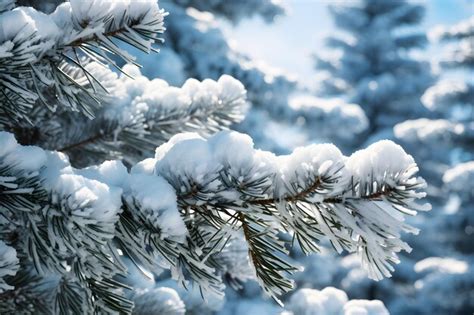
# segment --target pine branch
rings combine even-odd
[[[271,222],[266,222],[257,216],[253,216],[250,214],[245,214],[241,212],[239,218],[245,238],[248,244],[250,260],[255,268],[257,279],[265,291],[277,302],[282,305],[277,296],[289,291],[294,287],[294,283],[285,276],[299,270],[281,256],[287,256],[288,252],[285,248],[284,243],[279,239],[275,230],[271,231]]]
[[[130,165],[146,156],[150,156],[156,146],[168,140],[176,133],[187,131],[197,131],[204,135],[208,135],[220,130],[228,128],[230,124],[241,121],[247,107],[245,90],[239,82],[227,76],[223,76],[217,81],[206,80],[202,82],[188,80],[181,88],[171,87],[161,80],[148,80],[134,67],[126,66],[125,71],[133,73],[136,78],[130,79],[123,75],[119,77],[113,72],[94,63],[90,63],[85,67],[89,75],[108,84],[103,87],[110,92],[102,96],[105,100],[102,108],[95,112],[96,116],[94,120],[60,109],[53,113],[46,109],[32,111],[31,118],[35,127],[31,127],[30,123],[16,124],[9,122],[4,128],[9,129],[19,136],[24,144],[42,145],[42,147],[67,153],[74,165],[82,166],[99,163],[104,160],[121,158]]]
[[[91,82],[91,78],[83,66],[73,59],[79,50],[83,56],[88,56],[103,64],[115,64],[106,54],[114,54],[128,62],[133,62],[132,57],[120,49],[110,38],[116,38],[143,51],[149,52],[152,44],[164,30],[163,25],[163,11],[150,2],[149,7],[141,6],[140,10],[132,11],[136,15],[131,17],[128,3],[118,1],[111,5],[97,0],[87,12],[81,6],[81,2],[62,3],[52,14],[46,15],[31,8],[17,8],[0,14],[0,24],[16,24],[8,38],[0,38],[0,66],[1,72],[0,79],[1,100],[5,103],[1,110],[2,114],[7,114],[17,121],[25,119],[25,114],[37,103],[49,108],[49,100],[73,111],[80,111],[91,119],[94,115],[93,109],[97,108],[101,101],[95,97],[96,88],[101,86],[95,83],[87,88],[80,82],[85,80]],[[23,103],[20,109],[10,106],[18,97]],[[75,70],[82,71],[80,78],[74,78],[70,73]],[[95,5],[102,6],[104,10],[96,11]],[[23,35],[16,37],[15,30]]]
[[[372,154],[371,148],[360,152],[345,163],[341,154],[332,147],[318,146],[306,148],[293,154],[295,159],[302,158],[298,163],[307,166],[284,166],[281,171],[271,172],[273,165],[278,165],[278,158],[252,151],[245,139],[229,134],[215,136],[206,142],[198,137],[187,138],[181,141],[170,139],[174,147],[164,146],[163,153],[158,148],[155,169],[156,174],[162,176],[179,191],[177,202],[187,206],[197,205],[206,209],[195,214],[210,214],[223,208],[239,213],[239,221],[249,244],[255,236],[260,243],[248,247],[260,281],[270,295],[275,296],[287,290],[289,284],[282,273],[273,276],[279,279],[274,282],[267,272],[268,266],[263,264],[263,257],[269,257],[276,269],[282,272],[291,272],[284,266],[292,266],[275,253],[285,253],[285,244],[276,242],[275,230],[291,231],[306,253],[318,251],[317,243],[322,236],[328,237],[338,252],[343,250],[364,252],[370,276],[378,280],[383,275],[387,276],[390,269],[388,262],[397,262],[395,253],[402,249],[409,250],[406,244],[399,240],[400,231],[416,232],[412,228],[399,221],[403,214],[414,215],[413,209],[421,209],[412,201],[425,196],[414,191],[424,187],[424,181],[411,177],[416,170],[412,164],[413,160],[398,147],[390,143],[381,143],[374,146],[373,150],[378,152],[377,146],[383,147],[394,156],[399,156],[398,164],[387,164],[390,171],[375,172],[383,164],[351,165],[359,160],[374,163],[372,158],[359,156]],[[203,160],[183,159],[183,148],[193,157],[193,149],[204,152],[207,145],[218,150]],[[245,158],[241,160],[232,156],[233,148],[238,148]],[[200,175],[196,168],[205,170],[207,165],[212,168],[212,172]],[[281,158],[282,165],[291,165],[291,158]],[[318,152],[326,152],[320,161],[310,156],[317,156]],[[225,152],[219,150],[221,146],[226,148]],[[216,178],[208,174],[219,174]],[[371,214],[365,208],[373,209]],[[257,230],[253,225],[260,226]],[[261,198],[266,195],[274,196]]]
[[[33,194],[34,190],[19,190],[31,199],[26,213],[10,206],[14,230],[26,228],[26,252],[16,245],[21,257],[30,257],[38,275],[50,270],[70,282],[72,286],[56,294],[58,308],[77,307],[85,303],[95,310],[128,310],[131,304],[116,290],[123,286],[111,280],[115,275],[125,275],[125,268],[119,256],[126,255],[141,269],[169,268],[174,278],[185,286],[191,282],[199,286],[204,297],[208,291],[220,294],[223,289],[222,279],[215,259],[235,232],[240,229],[248,246],[249,257],[257,279],[267,293],[275,299],[293,287],[287,276],[298,269],[288,258],[287,242],[279,239],[279,233],[291,233],[306,253],[318,251],[318,241],[327,236],[337,251],[357,252],[372,279],[390,276],[399,251],[411,249],[400,239],[402,232],[417,233],[415,229],[404,223],[404,215],[415,215],[417,210],[428,210],[414,202],[426,195],[418,190],[425,188],[423,179],[413,177],[417,170],[412,158],[398,146],[388,141],[382,141],[347,158],[332,145],[315,145],[299,149],[289,156],[277,157],[269,153],[256,150],[248,137],[234,132],[221,132],[205,140],[196,134],[177,135],[156,150],[156,159],[148,159],[135,166],[130,175],[122,163],[111,161],[81,170],[75,170],[57,154],[45,152],[35,147],[23,147],[15,144],[11,135],[1,134],[8,150],[1,156],[3,165],[15,160],[19,164],[5,168],[5,174],[0,174],[7,186],[16,177],[21,183],[29,177],[18,173],[29,169],[42,194]],[[75,306],[66,295],[78,289],[84,300]],[[30,150],[36,151],[39,161],[25,165],[25,156],[31,156]],[[23,196],[13,196],[14,203],[18,203]],[[79,193],[85,186],[89,194]]]

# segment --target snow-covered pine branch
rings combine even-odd
[[[251,262],[261,285],[271,296],[275,297],[293,288],[287,274],[298,270],[287,258],[285,243],[276,236],[278,232],[289,231],[306,253],[317,252],[319,239],[327,237],[338,252],[345,250],[358,253],[371,278],[380,279],[394,270],[391,264],[398,262],[397,252],[411,248],[400,239],[402,232],[417,232],[404,222],[404,216],[428,209],[414,202],[425,194],[418,191],[426,185],[423,180],[413,176],[417,170],[412,158],[390,141],[379,142],[346,158],[333,145],[314,145],[298,149],[291,155],[278,157],[268,152],[255,150],[250,137],[234,132],[221,132],[206,140],[195,134],[179,134],[158,148],[154,159],[148,159],[136,165],[130,175],[120,162],[109,161],[101,165],[78,170],[72,168],[64,155],[16,144],[11,134],[2,133],[2,178],[8,178],[8,191],[3,190],[1,196],[8,220],[2,227],[9,242],[42,275],[48,272],[56,273],[56,285],[80,292],[89,308],[126,309],[131,305],[115,290],[122,285],[111,278],[115,275],[126,273],[120,255],[124,254],[141,266],[151,270],[158,266],[170,268],[175,279],[185,283],[192,279],[203,290],[222,292],[222,281],[216,273],[212,257],[224,247],[228,238],[240,229],[245,237]],[[95,300],[106,296],[113,301],[103,305]],[[64,289],[58,291],[56,299],[66,300]]]
[[[18,7],[0,14],[0,101],[4,104],[1,109],[2,120],[12,119],[17,120],[28,119],[26,115],[38,101],[41,106],[54,108],[55,103],[75,111],[80,111],[92,118],[94,110],[101,103],[95,92],[105,89],[84,67],[83,56],[104,64],[114,64],[109,55],[114,54],[131,63],[134,58],[115,44],[114,39],[118,39],[143,51],[150,52],[153,44],[164,30],[163,25],[164,11],[159,8],[155,0],[140,1],[131,5],[130,1],[113,1],[92,0],[84,1],[73,0],[59,5],[54,12],[48,15],[29,7]],[[12,8],[7,1],[5,8]],[[74,77],[73,73],[81,75]]]
[[[406,149],[413,153],[417,160],[425,160],[422,170],[422,176],[428,179],[432,188],[443,185],[441,181],[443,174],[456,158],[451,154],[445,153],[457,150],[458,155],[463,159],[471,153],[474,148],[474,126],[471,121],[466,123],[460,122],[450,121],[446,119],[434,119],[421,118],[414,120],[408,120],[394,126],[394,134],[396,141],[401,143]]]
[[[447,42],[446,52],[440,61],[440,67],[447,69],[466,70],[468,74],[465,81],[450,79],[445,79],[441,80],[427,90],[422,97],[422,102],[428,109],[442,113],[449,117],[459,121],[471,122],[474,118],[474,84],[470,75],[474,68],[474,50],[473,46],[474,36],[474,16],[468,19],[450,27],[437,26],[430,34],[432,39]]]
[[[462,120],[468,121],[474,119],[474,84],[471,82],[466,82],[450,80],[442,80],[426,90],[422,97],[422,101],[424,106],[433,111],[436,111],[448,113],[453,112],[457,109],[459,111],[468,110],[461,115],[460,114]]]
[[[167,30],[165,34],[166,43],[174,50],[170,52],[175,58],[164,58],[161,62],[158,57],[149,56],[154,60],[147,59],[151,63],[157,62],[160,66],[164,63],[178,58],[182,68],[187,70],[183,77],[188,76],[202,80],[207,78],[216,79],[223,73],[228,74],[243,83],[248,92],[249,101],[257,107],[265,107],[266,110],[278,112],[282,107],[286,107],[287,95],[295,88],[296,82],[286,74],[256,62],[252,60],[230,44],[220,28],[218,22],[211,14],[199,11],[200,6],[210,6],[204,5],[204,1],[163,1],[162,6],[174,17],[167,20]],[[240,16],[239,10],[248,12],[254,9],[255,1],[246,1],[233,5],[227,1],[218,1],[226,4],[215,7],[216,14],[223,16],[231,15]],[[174,73],[170,76],[160,72],[159,65],[155,77],[173,80]],[[225,13],[227,9],[232,12]]]
[[[44,148],[67,153],[72,163],[77,166],[85,166],[99,163],[107,159],[120,158],[132,165],[146,156],[151,155],[157,145],[167,141],[175,134],[187,131],[196,131],[205,136],[226,128],[232,124],[243,119],[246,109],[246,92],[241,83],[231,77],[223,75],[217,82],[209,79],[200,82],[191,78],[180,88],[169,86],[165,81],[158,79],[150,80],[142,75],[136,66],[126,65],[122,70],[129,75],[133,75],[133,79],[123,74],[119,75],[95,63],[89,63],[85,67],[89,73],[102,82],[109,92],[101,94],[102,106],[96,111],[94,120],[60,108],[53,112],[45,108],[39,108],[28,115],[34,124],[9,122],[3,129],[15,131],[21,143],[39,145]]]
[[[431,40],[450,42],[454,45],[451,45],[444,56],[441,61],[442,66],[449,67],[457,67],[461,66],[474,67],[474,48],[472,43],[474,39],[474,16],[473,16],[450,27],[442,26],[435,27],[430,33]]]
[[[367,130],[369,124],[366,115],[359,105],[355,104],[348,104],[339,99],[326,100],[309,96],[298,96],[290,99],[289,106],[290,110],[288,114],[294,121],[303,120],[303,127],[308,129],[308,136],[320,140],[330,140],[345,147],[354,147],[361,141],[357,139]]]
[[[430,37],[436,40],[446,40],[465,39],[474,36],[474,17],[472,16],[467,19],[449,27],[443,26],[439,26],[434,28],[430,33]]]

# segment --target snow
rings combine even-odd
[[[14,276],[19,268],[19,260],[17,256],[16,250],[14,248],[7,245],[2,241],[0,239],[0,293],[13,289],[14,287],[7,284],[5,281],[4,277],[9,276]]]
[[[329,175],[334,175],[334,172],[343,167],[345,158],[337,147],[331,144],[315,144],[304,147],[296,148],[290,155],[278,157],[278,161],[280,170],[280,180],[277,184],[278,186],[278,196],[281,197],[292,192],[288,192],[285,183],[296,183],[304,187],[308,185],[308,182],[312,184],[318,176],[323,177]],[[341,176],[340,184],[334,190],[327,192],[319,192],[328,195],[335,195],[341,192],[347,179],[345,169],[342,169],[339,175]]]
[[[9,154],[5,157],[5,162],[9,164],[16,165],[16,167],[20,169],[31,170],[38,170],[46,161],[46,157],[44,153],[40,148],[31,146],[23,146],[18,148],[13,152]]]
[[[166,287],[160,287],[152,289],[137,290],[133,297],[133,300],[135,305],[134,310],[134,314],[139,314],[143,315],[148,314],[158,314],[181,315],[185,315],[186,308],[184,303],[178,294],[174,289]]]
[[[121,206],[121,196],[122,190],[115,187],[110,187],[105,184],[95,180],[91,180],[85,177],[79,175],[66,173],[59,176],[55,181],[51,188],[54,193],[67,200],[73,214],[79,216],[86,216],[91,219],[101,223],[105,225],[109,223],[114,223],[118,220],[118,216]],[[113,227],[108,227],[113,229],[109,231],[113,237],[114,231]]]
[[[465,130],[464,125],[444,119],[431,120],[426,118],[422,118],[414,120],[408,120],[402,123],[395,125],[394,130],[395,136],[406,141],[438,142],[445,141],[454,135],[461,135]]]
[[[22,47],[23,51],[22,57],[25,58],[22,62],[34,62],[53,47],[61,34],[59,29],[53,21],[46,15],[31,8],[24,7],[20,7],[0,14],[0,46],[3,51],[3,57],[18,57],[13,54],[12,49]]]
[[[183,242],[187,232],[186,227],[180,215],[177,204],[176,194],[172,186],[161,177],[157,176],[140,174],[133,174],[130,178],[130,182],[131,196],[140,204],[140,211],[151,224],[158,228],[161,232],[161,237],[164,238],[170,237]]]
[[[429,88],[422,96],[422,101],[425,106],[431,110],[437,110],[439,111],[451,109],[456,106],[468,106],[471,104],[474,97],[474,86],[465,82],[450,80],[442,80],[435,85]]]
[[[17,169],[23,169],[27,171],[36,171],[40,169],[46,162],[46,154],[40,148],[32,146],[22,146],[18,145],[13,135],[9,133],[1,131],[0,134],[0,156],[5,164],[12,165]]]
[[[304,118],[306,124],[309,129],[309,133],[312,138],[317,138],[324,139],[334,137],[340,138],[346,140],[350,140],[367,129],[369,125],[368,119],[360,106],[356,104],[348,104],[339,99],[323,99],[305,95],[301,95],[290,99],[289,105],[292,110],[291,114],[297,117]]]
[[[370,300],[372,301],[364,300],[352,300],[344,305],[343,315],[389,315],[388,311],[380,300]]]
[[[276,157],[270,153],[254,149],[252,139],[246,135],[235,132],[225,131],[216,134],[207,140],[200,137],[196,134],[183,134],[175,136],[167,143],[157,148],[155,157],[157,158],[155,173],[163,176],[168,179],[172,178],[190,178],[199,183],[203,183],[212,174],[223,168],[231,175],[243,183],[252,179],[263,177],[270,179],[277,175],[276,184],[278,197],[288,194],[284,184],[295,181],[304,186],[309,179],[313,183],[315,175],[326,175],[343,164],[343,154],[333,145],[326,144],[309,146],[304,148],[296,149],[291,155]],[[336,195],[338,191],[336,188],[332,193]],[[213,182],[217,185],[224,185],[217,182]]]
[[[429,33],[430,39],[435,40],[455,38],[462,38],[472,36],[474,36],[474,18],[473,16],[456,24],[448,27],[442,26],[440,25],[436,27]]]
[[[153,175],[156,163],[156,162],[155,158],[148,158],[146,159],[141,161],[134,165],[131,169],[130,173],[133,174],[140,174]]]
[[[140,121],[142,125],[141,129],[136,132],[159,143],[182,130],[197,130],[204,134],[224,128],[212,123],[212,119],[239,121],[246,110],[246,91],[240,82],[228,76],[222,76],[217,81],[211,80],[198,81],[194,79],[187,80],[181,88],[170,86],[166,81],[159,79],[150,80],[142,75],[138,67],[128,64],[123,67],[123,71],[134,78],[121,74],[116,81],[113,77],[107,80],[114,82],[113,86],[107,87],[110,93],[106,97],[107,104],[99,115],[114,124],[118,124],[117,131],[121,133],[121,128],[132,125],[136,125],[136,121]],[[98,73],[101,77],[113,76],[113,72],[108,69],[109,74],[105,73],[98,65],[94,65],[94,69],[88,69],[94,74]],[[174,125],[169,123],[160,128],[159,125],[170,120],[175,121]],[[224,126],[230,123],[224,121]],[[204,126],[205,121],[209,126]]]
[[[272,197],[283,199],[287,196],[295,196],[308,188],[319,178],[324,181],[338,178],[337,182],[324,188],[319,188],[313,195],[306,198],[307,202],[320,203],[327,197],[345,194],[351,199],[351,193],[357,191],[360,196],[366,196],[367,184],[372,187],[384,185],[403,190],[405,186],[416,184],[423,188],[424,181],[411,177],[417,169],[413,159],[398,145],[388,140],[380,141],[346,158],[334,145],[326,144],[312,145],[296,149],[292,154],[279,157],[254,149],[252,140],[247,136],[233,131],[226,131],[215,134],[206,140],[195,134],[185,134],[176,136],[156,150],[155,174],[163,177],[181,194],[188,197],[187,202],[205,203],[222,202],[236,203],[252,196]],[[404,214],[415,215],[417,210],[430,210],[429,205],[420,206],[414,203],[414,200],[424,197],[424,193],[407,190],[403,200],[405,204],[399,203],[396,207],[388,203],[386,199],[374,201],[355,200],[352,204],[357,208],[358,216],[353,216],[344,205],[335,204],[332,212],[321,214],[319,210],[312,211],[319,224],[318,228],[329,237],[336,248],[341,252],[340,239],[345,240],[347,248],[360,254],[364,266],[368,271],[371,278],[379,280],[384,276],[389,277],[394,270],[390,263],[399,263],[396,253],[402,250],[410,251],[410,247],[400,239],[402,231],[415,233],[419,231],[404,223],[405,219]],[[340,222],[347,229],[335,230],[323,224],[326,220]],[[279,209],[283,217],[292,222],[299,214],[287,215],[284,201]],[[256,178],[261,183],[257,187],[247,184]],[[351,188],[351,180],[362,182],[359,186]],[[192,197],[197,194],[198,198]]]
[[[18,46],[24,45],[22,57],[28,56],[21,63],[37,62],[46,52],[52,53],[53,47],[66,44],[81,37],[86,38],[90,37],[94,34],[100,37],[103,32],[111,31],[121,28],[126,24],[133,23],[145,29],[156,31],[163,31],[163,11],[159,9],[156,1],[147,0],[135,1],[132,6],[129,0],[124,0],[111,2],[102,0],[73,0],[58,6],[52,14],[48,15],[29,7],[20,7],[1,13],[0,18],[0,57],[18,57],[11,54],[12,42]],[[150,47],[152,40],[141,40],[141,43]],[[109,19],[106,23],[103,19]]]
[[[405,152],[402,147],[389,140],[382,140],[371,145],[366,149],[355,152],[347,159],[346,164],[347,167],[354,176],[362,181],[362,183],[377,181],[383,182],[386,177],[386,174],[395,174],[406,171],[411,166],[415,164],[413,157]]]
[[[327,287],[322,290],[308,289],[305,288],[297,290],[291,297],[287,306],[288,310],[292,311],[293,315],[387,315],[389,314],[383,303],[377,300],[372,301],[362,300],[349,300],[345,292],[333,287]]]
[[[118,113],[125,107],[132,105],[130,111],[138,107],[143,103],[146,105],[145,110],[159,110],[162,106],[164,111],[175,111],[192,106],[197,111],[204,107],[226,106],[229,102],[241,100],[245,97],[245,90],[242,84],[229,76],[224,75],[216,81],[207,79],[201,82],[194,79],[187,80],[180,89],[169,86],[166,81],[159,79],[150,80],[141,74],[140,70],[135,66],[127,64],[123,68],[124,72],[133,77],[132,79],[122,74],[112,92],[111,98],[114,100],[110,102],[115,105],[112,109],[117,108]]]
[[[275,172],[275,156],[270,153],[254,149],[253,140],[247,135],[229,131],[224,131],[215,135],[208,140],[209,145],[215,159],[227,169],[228,173],[236,178],[240,178],[242,182],[257,178],[261,176]]]
[[[180,285],[173,279],[166,280],[157,282],[157,287],[168,287],[173,289],[178,292],[179,296],[184,303],[187,310],[191,311],[197,314],[212,314],[216,312],[222,308],[224,304],[223,295],[212,294],[212,292],[208,292],[205,296],[206,300],[203,300],[202,293],[197,286],[192,286],[187,288],[187,289]]]
[[[474,181],[474,161],[469,161],[471,162],[461,163],[451,168],[444,173],[443,177],[443,181],[449,190],[459,193],[462,197],[466,198],[470,195],[474,195],[473,193]]]
[[[15,0],[1,0],[0,3],[0,12],[1,12],[12,9],[15,5]]]
[[[96,166],[92,166],[78,170],[77,173],[82,175],[85,177],[102,182],[110,186],[125,187],[128,180],[128,172],[126,168],[121,161],[114,160],[116,161],[106,161],[101,164]]]
[[[0,131],[0,156],[3,157],[14,150],[17,146],[17,142],[13,134],[4,131]]]
[[[155,173],[165,176],[172,176],[176,178],[186,178],[187,176],[199,182],[203,180],[206,175],[210,175],[210,170],[218,170],[219,166],[213,159],[212,153],[206,140],[197,136],[196,134],[191,134],[189,138],[182,140],[180,139],[177,141],[172,138],[170,141],[172,145],[163,157],[157,161],[156,166]]]
[[[466,256],[462,259],[450,258],[432,257],[419,261],[415,266],[415,270],[421,278],[415,282],[414,286],[417,294],[417,300],[422,302],[423,310],[428,314],[437,312],[447,313],[453,310],[459,310],[472,309],[474,305],[472,301],[472,284],[474,280],[474,273],[472,269],[472,258]]]
[[[183,240],[186,229],[178,210],[177,199],[197,186],[200,202],[245,202],[241,187],[252,180],[264,178],[266,182],[252,192],[258,197],[271,198],[299,192],[309,182],[338,170],[340,177],[333,187],[318,191],[308,202],[321,203],[327,195],[345,198],[355,209],[335,206],[317,217],[318,223],[325,216],[347,227],[336,236],[353,238],[349,240],[361,253],[366,247],[373,251],[376,262],[399,261],[394,253],[409,247],[399,240],[402,231],[414,231],[404,223],[405,217],[383,201],[359,203],[351,192],[341,196],[352,176],[368,183],[373,179],[393,184],[392,180],[414,164],[413,159],[394,143],[382,141],[347,158],[334,145],[322,144],[300,148],[290,155],[277,157],[270,153],[256,150],[251,137],[231,132],[221,132],[207,139],[195,133],[175,136],[156,150],[155,156],[133,166],[130,175],[120,161],[109,161],[80,170],[72,168],[65,155],[43,151],[38,148],[19,147],[11,136],[0,137],[0,157],[22,162],[31,169],[38,170],[56,203],[64,202],[73,209],[72,216],[85,217],[84,222],[106,221],[107,232],[112,231],[121,207],[122,198],[131,199],[141,206],[136,210],[163,232],[162,236]],[[105,117],[120,121],[117,134],[123,125],[150,113],[158,113],[147,127],[166,115],[189,109],[206,116],[206,110],[229,101],[241,101],[246,92],[243,84],[227,76],[216,79],[221,72],[230,73],[242,79],[249,92],[251,102],[286,119],[289,112],[286,103],[289,84],[284,76],[270,75],[267,70],[239,54],[239,47],[231,48],[218,29],[218,18],[224,17],[236,21],[248,14],[266,14],[261,7],[275,2],[250,0],[223,6],[224,1],[183,0],[169,4],[176,15],[176,22],[171,22],[170,51],[160,62],[172,68],[163,70],[163,76],[173,76],[180,85],[190,73],[200,79],[209,76],[216,80],[187,80],[181,89],[171,87],[165,80],[144,78],[137,67],[126,65],[125,69],[135,80],[105,71],[101,74],[108,83],[119,80],[110,86],[111,94],[105,107]],[[409,11],[410,7],[379,18],[375,28],[378,33],[362,31],[361,41],[347,40],[355,54],[339,59],[347,67],[341,71],[347,80],[363,78],[361,85],[351,91],[360,106],[384,104],[390,116],[400,108],[402,112],[417,107],[417,89],[427,84],[426,77],[408,74],[405,81],[388,73],[376,77],[365,71],[365,59],[354,56],[365,49],[380,48],[382,65],[387,62],[398,69],[410,72],[405,63],[421,74],[424,68],[387,51],[394,50],[392,37],[382,29],[391,27]],[[141,16],[150,17],[157,8],[155,0],[142,1],[129,8],[131,1],[119,1],[105,5],[103,1],[91,0],[83,2],[76,0],[61,5],[51,17],[54,25],[43,15],[28,16],[51,34],[55,24],[63,33],[71,32],[70,20],[100,21],[103,14],[117,18],[104,26],[97,23],[91,33],[74,32],[71,36],[90,36],[94,32],[117,23],[127,8],[130,19]],[[340,137],[351,141],[353,134],[365,132],[369,122],[359,105],[342,103],[323,104],[314,99],[294,100],[292,110],[308,120],[321,120],[313,131],[318,138],[340,130]],[[307,293],[309,303],[316,306],[303,311],[321,310],[321,314],[385,314],[387,309],[378,301],[348,301],[344,293],[332,287],[321,291]],[[145,292],[141,301],[153,309],[172,301],[171,306],[179,305],[179,312],[184,314],[184,306],[175,290],[164,288]],[[244,273],[245,242],[227,244],[224,253],[229,261],[225,271],[233,275]],[[233,306],[240,313],[277,313],[273,305],[254,294],[249,300]],[[429,140],[431,134],[462,128],[459,124],[446,128],[433,128],[431,121],[422,121],[427,127],[424,131],[411,125],[397,134],[413,133],[420,138]],[[453,187],[470,186],[470,177],[466,178],[464,166],[446,173],[445,184]],[[338,23],[360,30],[367,20],[364,14],[341,14]],[[347,269],[352,269],[345,280],[359,283],[366,275],[360,268],[348,263]],[[316,273],[324,268],[324,281],[337,281],[324,264],[334,263],[330,258],[313,269]],[[0,42],[0,54],[8,55],[13,47],[12,41]],[[469,263],[445,262],[464,272]],[[386,9],[385,2],[374,2],[374,8]],[[298,188],[284,187],[283,182],[300,184]],[[165,134],[162,139],[152,138],[157,144],[172,135]],[[401,103],[397,95],[412,95]],[[87,259],[85,251],[79,251],[79,259]],[[189,308],[190,312],[201,313],[198,306]],[[370,244],[361,246],[360,235]],[[195,294],[196,305],[202,302],[199,294]],[[60,39],[69,41],[72,37],[67,34]],[[83,26],[77,25],[76,31],[83,31]],[[196,9],[184,10],[186,4]],[[271,191],[276,184],[280,191]],[[350,88],[347,83],[338,88]],[[36,157],[27,161],[28,154]],[[156,302],[161,297],[169,300]],[[208,9],[211,13],[198,12]]]
[[[419,273],[424,274],[435,272],[442,273],[458,273],[462,274],[467,272],[469,268],[468,262],[458,260],[453,258],[430,257],[422,260],[416,263],[414,268],[415,272]]]

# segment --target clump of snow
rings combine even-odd
[[[134,165],[131,169],[130,173],[133,174],[141,174],[152,175],[154,172],[156,161],[154,158],[148,158],[146,159],[141,161]]]
[[[418,273],[426,274],[434,272],[441,273],[465,273],[469,270],[469,266],[467,262],[451,258],[430,257],[422,260],[416,263],[414,269]]]
[[[320,291],[313,289],[301,289],[295,292],[291,297],[286,307],[296,315],[339,315],[343,307],[347,302],[348,298],[344,291],[331,287],[327,287]]]
[[[402,123],[395,125],[394,130],[395,137],[407,143],[411,143],[415,144],[420,143],[428,143],[447,144],[453,142],[455,139],[473,131],[468,129],[464,124],[458,123],[443,119],[430,120],[425,118],[414,120],[408,120]]]
[[[114,237],[114,225],[118,220],[118,216],[121,206],[121,199],[122,189],[115,187],[111,187],[99,181],[89,179],[83,176],[72,173],[63,173],[53,180],[49,179],[51,184],[50,188],[57,196],[58,200],[67,200],[68,204],[72,211],[72,215],[71,220],[76,215],[78,220],[81,217],[87,217],[99,224],[103,225],[105,231],[107,230],[109,239]]]
[[[431,313],[448,313],[452,310],[471,309],[474,305],[472,301],[472,285],[474,282],[474,273],[472,267],[472,259],[468,257],[462,260],[453,258],[430,257],[420,261],[415,266],[415,270],[421,277],[416,281],[414,286],[417,294],[417,301],[423,301],[424,309]]]
[[[286,308],[291,311],[293,315],[389,315],[388,311],[380,300],[367,301],[369,300],[349,300],[345,292],[333,287],[327,287],[322,290],[308,289],[300,289],[292,295]]]
[[[126,187],[128,179],[128,172],[126,168],[121,161],[114,160],[116,161],[106,161],[101,164],[97,166],[92,166],[78,170],[77,173],[82,175],[90,179],[96,180],[104,183],[110,186],[122,187]]]
[[[17,146],[18,145],[16,140],[13,134],[7,132],[1,131],[0,132],[0,156],[2,157],[13,151]]]
[[[9,133],[4,132],[0,132],[0,141],[1,147],[0,152],[0,156],[5,164],[11,165],[17,169],[22,170],[32,171],[36,171],[40,169],[46,162],[46,155],[44,151],[38,147],[32,146],[24,146],[18,145],[13,135]]]
[[[173,279],[168,279],[168,280],[157,282],[157,287],[168,287],[174,289],[178,294],[182,301],[184,302],[186,310],[192,311],[193,313],[200,314],[213,314],[223,308],[224,302],[223,295],[210,292],[206,292],[204,300],[202,294],[202,293],[197,286],[188,287],[187,289],[180,285]]]
[[[50,50],[54,46],[61,35],[61,31],[48,15],[28,7],[19,7],[12,10],[0,14],[0,47],[2,47],[3,53],[0,57],[16,57],[13,52],[14,47],[25,45],[25,42],[29,43],[28,48],[25,53],[21,54],[24,63],[37,61],[42,55]]]
[[[224,131],[215,135],[208,140],[209,145],[215,159],[226,169],[227,173],[239,181],[242,186],[246,186],[246,183],[259,178],[266,177],[271,177],[275,172],[275,156],[271,153],[258,150],[255,150],[253,140],[247,135],[234,132],[228,132]]]
[[[172,137],[165,143],[156,148],[155,153],[155,159],[158,161],[165,157],[165,156],[172,147],[176,144],[182,141],[190,140],[195,139],[204,139],[196,133],[182,133],[175,135]]]
[[[456,192],[460,194],[462,198],[468,199],[474,195],[473,189],[474,185],[474,161],[469,161],[471,162],[461,163],[446,171],[443,176],[443,181],[446,187],[451,191]]]
[[[133,314],[141,315],[150,314],[184,315],[186,311],[185,305],[178,294],[174,289],[166,287],[160,287],[152,289],[137,290],[133,296],[134,305]]]
[[[299,96],[291,99],[289,105],[292,110],[291,114],[295,117],[304,119],[306,127],[310,129],[312,137],[325,139],[326,138],[337,137],[346,140],[351,140],[357,135],[365,131],[369,125],[368,120],[363,110],[359,105],[353,104],[348,104],[339,99],[332,99],[328,100],[316,98],[311,96]],[[341,128],[342,125],[346,128]]]
[[[356,152],[349,157],[346,162],[347,167],[356,178],[360,179],[362,183],[369,182],[370,184],[374,181],[381,181],[385,180],[387,174],[397,174],[405,171],[415,163],[411,155],[407,154],[402,147],[389,140],[382,140],[371,145],[367,148]]]
[[[343,315],[390,315],[387,309],[384,305],[382,301],[378,300],[352,300],[344,305]]]
[[[199,183],[205,181],[208,176],[214,172],[219,170],[220,166],[214,159],[207,141],[201,138],[194,138],[177,142],[171,147],[164,157],[157,162],[155,172],[170,180],[170,178],[174,178],[179,181],[180,178],[190,178]]]
[[[186,235],[187,230],[183,220],[180,215],[177,204],[176,194],[172,186],[164,179],[158,176],[138,174],[135,174],[130,177],[130,185],[131,195],[140,204],[140,211],[149,223],[161,230],[161,238],[171,237],[178,240],[183,241]]]
[[[112,92],[110,103],[115,106],[110,106],[108,114],[112,117],[123,115],[122,111],[125,109],[130,113],[142,112],[157,113],[159,118],[184,110],[188,110],[197,114],[202,114],[206,111],[213,110],[217,108],[241,106],[243,112],[245,108],[245,89],[241,83],[229,76],[223,75],[216,81],[208,79],[201,82],[194,79],[188,79],[181,88],[169,86],[166,81],[159,79],[150,80],[141,74],[136,66],[126,64],[122,70],[129,75],[133,76],[133,80],[124,74],[120,76],[118,81]]]
[[[443,80],[426,90],[422,97],[423,104],[430,110],[446,110],[453,109],[456,105],[464,106],[471,104],[474,97],[474,86],[466,82],[449,80]]]
[[[308,183],[313,184],[318,177],[331,176],[339,176],[341,179],[339,187],[331,191],[320,191],[320,195],[335,195],[341,192],[347,179],[347,173],[343,167],[345,158],[337,147],[331,144],[316,144],[303,147],[297,148],[289,155],[279,157],[277,161],[280,169],[280,181],[276,183],[278,186],[277,196],[281,197],[289,193],[287,183],[298,184],[302,187],[308,186]],[[290,193],[296,193],[291,190]]]
[[[14,248],[7,245],[2,241],[0,239],[0,293],[3,293],[4,291],[13,289],[14,288],[6,283],[4,277],[9,276],[14,276],[19,268],[19,260],[17,256],[16,250]]]

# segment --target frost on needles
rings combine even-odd
[[[33,311],[38,314],[96,313],[101,314],[131,313],[134,304],[126,294],[127,265],[130,261],[143,271],[169,269],[173,278],[186,287],[197,286],[205,298],[208,293],[223,295],[222,270],[252,273],[267,293],[275,299],[294,287],[289,275],[299,269],[288,256],[290,246],[297,245],[307,254],[318,252],[320,239],[327,238],[337,252],[356,252],[371,278],[378,280],[389,276],[398,260],[397,253],[411,248],[401,238],[403,232],[417,233],[416,229],[405,223],[405,217],[430,208],[416,202],[424,196],[425,181],[415,175],[418,169],[412,157],[391,141],[381,141],[346,158],[333,144],[321,144],[298,148],[291,155],[279,156],[254,148],[252,139],[244,134],[221,130],[242,119],[246,106],[246,94],[243,85],[229,76],[201,82],[191,79],[180,88],[169,86],[164,80],[143,78],[135,64],[120,68],[121,76],[109,69],[115,66],[111,53],[133,64],[133,57],[114,43],[118,40],[148,53],[163,30],[163,12],[154,1],[113,1],[92,0],[64,2],[48,15],[29,7],[16,7],[12,0],[0,3],[0,130],[0,313]],[[236,268],[228,264],[229,244],[245,250],[249,266]],[[149,295],[139,298],[146,302]]]

